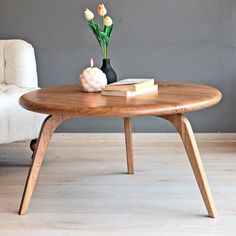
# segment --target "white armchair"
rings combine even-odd
[[[21,95],[33,90],[38,89],[38,83],[36,65],[34,50],[30,44],[22,40],[0,40],[0,144],[5,143],[9,143],[22,140],[29,140],[37,137],[42,123],[46,116],[31,112],[24,109],[19,105],[19,99]]]

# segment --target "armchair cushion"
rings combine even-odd
[[[38,85],[37,73],[35,57],[34,48],[28,43],[22,40],[1,40],[0,43],[0,83],[3,83],[13,85],[24,88],[37,87]]]
[[[5,40],[0,40],[0,84],[3,83],[4,83],[4,75],[5,65],[4,50],[4,46]]]

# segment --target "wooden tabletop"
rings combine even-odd
[[[203,109],[217,104],[221,99],[222,95],[217,89],[203,85],[186,83],[160,82],[158,94],[155,92],[128,98],[123,97],[103,96],[99,93],[86,93],[82,92],[77,84],[67,85],[62,86],[45,88],[27,93],[20,98],[20,105],[31,111],[53,115],[60,114],[83,117],[125,117],[140,116],[155,115],[159,116],[186,112]]]

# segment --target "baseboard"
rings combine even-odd
[[[55,133],[52,138],[52,142],[58,142],[63,141],[74,142],[78,141],[79,142],[109,142],[114,141],[119,142],[119,141],[123,142],[124,138],[124,134],[122,133]],[[134,133],[133,136],[135,142],[177,142],[181,141],[179,135],[176,133]],[[195,136],[197,141],[200,142],[236,142],[236,133],[196,133]]]

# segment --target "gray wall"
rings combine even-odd
[[[110,53],[113,65],[120,77],[152,77],[157,75],[163,81],[179,81],[201,83],[217,87],[222,91],[224,98],[220,105],[203,111],[198,111],[188,115],[196,132],[236,132],[236,109],[234,105],[236,101],[236,0],[114,0],[104,1],[107,6],[111,15],[115,20],[116,25],[112,40]],[[83,10],[87,7],[95,11],[98,1],[88,0],[0,0],[0,38],[22,38],[32,43],[36,51],[40,86],[44,87],[76,82],[78,75],[84,67],[88,65],[89,59],[93,56],[99,65],[102,57],[95,39],[89,30],[83,17]],[[122,120],[92,119],[82,119],[67,122],[58,130],[72,132],[78,131],[85,132],[107,132],[122,131]],[[156,118],[147,117],[134,119],[134,130],[140,132],[173,131],[172,127],[166,122]]]

